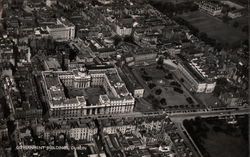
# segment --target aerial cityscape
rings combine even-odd
[[[0,0],[0,157],[249,157],[249,99],[248,95],[249,85],[249,49],[248,2],[244,0]]]

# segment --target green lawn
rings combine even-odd
[[[184,92],[184,94],[180,94],[174,91],[173,91],[172,87],[170,88],[165,88],[159,86],[155,87],[152,91],[153,94],[154,92],[155,97],[159,100],[163,98],[165,98],[167,103],[167,106],[185,105],[189,104],[188,103],[186,100],[187,96],[186,96]],[[157,89],[161,89],[162,91],[163,92],[159,95],[156,95],[155,92]]]
[[[143,98],[140,98],[136,100],[136,104],[134,110],[137,112],[148,112],[155,111],[155,110],[152,105],[152,104],[147,101]]]
[[[248,124],[248,116],[243,116],[242,118],[238,117],[237,119],[238,123],[234,126],[227,123],[227,120],[223,119],[213,118],[199,118],[188,120],[184,120],[183,124],[194,141],[202,153],[204,157],[248,157],[248,147],[249,149],[248,141],[246,136],[248,133],[248,128],[246,124]]]
[[[142,68],[139,67],[135,69],[137,73],[147,85],[151,84],[155,84],[155,87],[154,87],[147,92],[148,94],[144,96],[146,100],[151,103],[150,99],[147,98],[149,94],[150,94],[154,96],[158,101],[165,98],[166,102],[166,104],[160,104],[161,108],[165,108],[171,106],[179,106],[181,105],[183,107],[189,104],[186,99],[188,97],[189,97],[187,92],[186,94],[184,90],[182,95],[181,93],[175,92],[173,89],[174,86],[169,83],[173,82],[177,82],[173,79],[175,78],[170,79],[166,79],[165,76],[171,73],[167,70],[156,68],[156,65],[151,65],[153,66],[141,67]],[[148,103],[147,105],[142,105],[144,106],[143,110],[147,108],[148,110],[152,110],[153,107],[149,107]],[[152,78],[148,80],[143,80],[143,76],[146,76]],[[157,90],[159,89],[161,90],[161,94],[156,95],[156,90]],[[142,109],[139,105],[142,104],[146,104],[141,102],[138,104],[137,109]],[[182,89],[182,87],[179,88]]]
[[[213,95],[213,93],[196,93],[196,96],[208,107],[214,108],[219,107],[225,107],[225,105],[221,103],[220,102],[219,98]]]
[[[204,32],[207,33],[208,36],[217,40],[223,43],[225,43],[232,44],[237,42],[242,39],[246,39],[248,35],[242,32],[241,31],[241,30],[234,28],[230,25],[223,23],[222,21],[204,13],[197,11],[193,12],[191,12],[183,14],[179,17],[181,17],[191,23],[192,25],[200,30],[200,32]]]
[[[242,138],[242,136],[238,137],[230,136],[224,133],[220,132],[209,131],[207,135],[208,139],[204,139],[204,148],[208,151],[211,156],[212,157],[247,157],[247,144]]]

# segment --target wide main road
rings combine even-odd
[[[187,119],[191,119],[197,117],[201,117],[205,118],[210,117],[223,116],[240,115],[248,114],[250,113],[250,109],[248,108],[243,108],[245,109],[233,110],[220,110],[214,111],[198,112],[194,112],[182,113],[178,113],[170,114],[171,119],[172,118],[174,118],[177,119],[175,118],[184,119],[182,120]]]
[[[243,108],[245,109],[233,110],[225,110],[215,111],[197,112],[178,113],[166,113],[165,111],[145,112],[136,112],[126,113],[103,115],[87,115],[83,117],[75,117],[65,118],[68,119],[77,119],[81,118],[83,119],[87,118],[100,119],[112,118],[133,117],[151,117],[159,115],[165,115],[169,117],[174,121],[178,121],[181,122],[186,119],[191,119],[197,117],[204,117],[202,118],[210,117],[223,116],[240,115],[249,114],[250,112],[249,108]],[[52,118],[52,117],[48,119],[51,121],[56,121],[54,120],[65,119],[63,118]]]

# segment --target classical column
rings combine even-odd
[[[83,111],[83,115],[87,115],[87,109],[84,108]]]
[[[104,108],[100,108],[99,111],[100,109],[100,114],[104,114]]]

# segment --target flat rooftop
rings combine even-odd
[[[181,60],[181,64],[185,65],[184,66],[190,73],[198,82],[204,82],[205,80],[205,78],[200,74],[190,65],[188,60],[183,56],[182,55],[178,55],[178,56]]]
[[[55,69],[53,70],[61,69],[61,67],[57,59],[53,58],[48,58],[48,60],[45,60],[45,64],[47,65],[49,69]]]
[[[49,89],[53,86],[60,86],[61,84],[57,74],[53,73],[47,73],[45,74],[44,72],[45,82],[46,84],[48,89]]]
[[[129,93],[126,87],[124,82],[123,81],[120,77],[117,71],[116,70],[108,73],[106,73],[106,75],[107,77],[110,82],[111,86],[114,87],[114,88],[119,96],[127,96]]]

